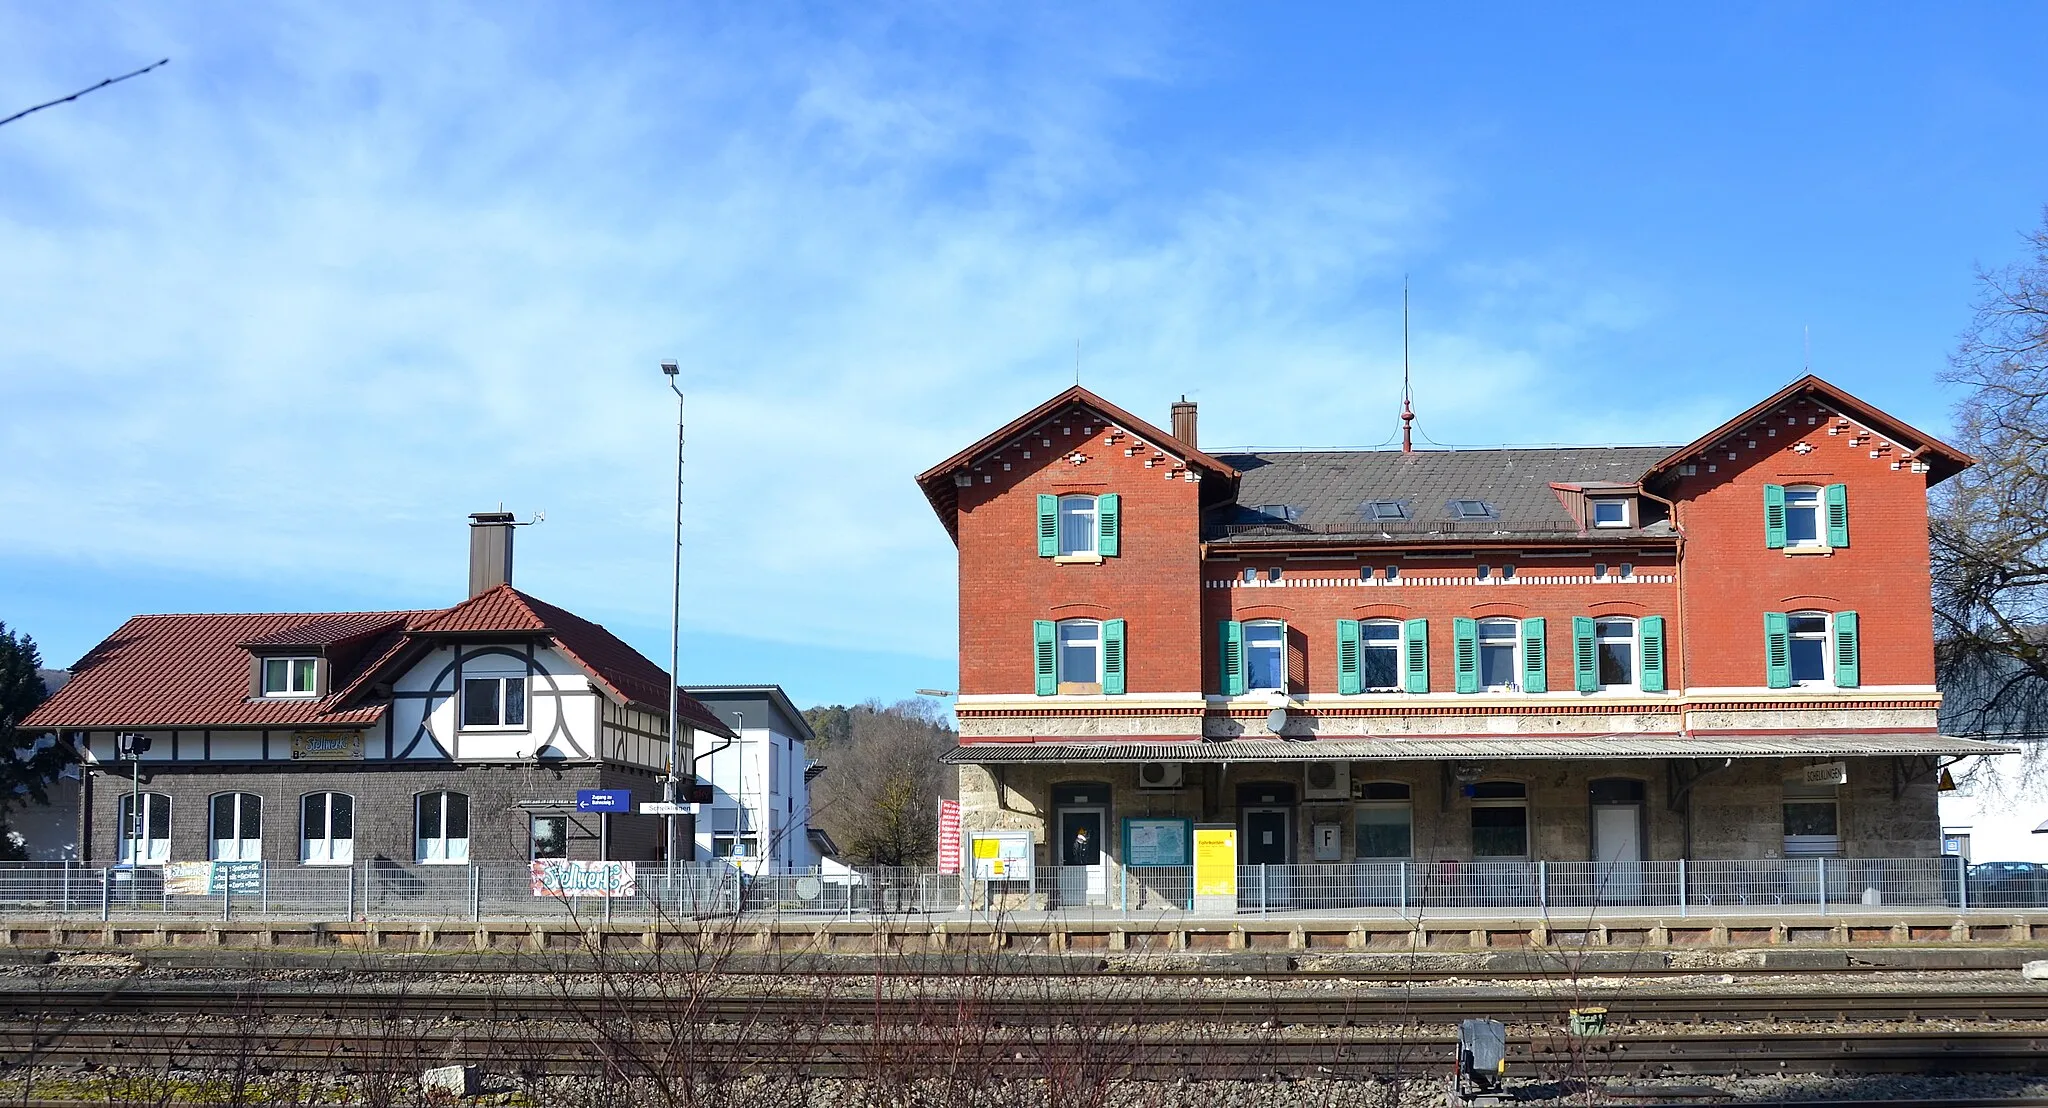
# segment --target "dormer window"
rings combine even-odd
[[[1631,506],[1629,500],[1622,498],[1605,498],[1590,500],[1590,515],[1593,526],[1597,528],[1625,528],[1631,525]]]
[[[260,661],[261,673],[261,696],[266,697],[284,698],[295,697],[312,697],[317,695],[317,659],[309,657],[265,658]]]

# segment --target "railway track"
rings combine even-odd
[[[111,988],[71,987],[0,991],[0,1012],[12,1018],[127,1016],[343,1017],[376,1020],[530,1020],[641,1017],[672,1011],[683,1002],[703,1021],[736,1025],[765,1022],[905,1026],[972,1017],[1002,1026],[1082,1022],[1092,1025],[1198,1023],[1332,1027],[1437,1024],[1484,1016],[1512,1023],[1556,1024],[1570,1007],[1604,1006],[1612,1023],[2048,1021],[2048,987],[1937,992],[1828,990],[1789,992],[1598,989],[1506,992],[1474,988],[1374,989],[1351,994],[1282,997],[1108,996],[1077,998],[1064,994],[989,996],[967,991],[937,991],[916,995],[769,995],[735,991],[690,997],[651,989],[639,995],[549,989],[525,992],[469,989],[456,991],[329,990],[267,985],[238,989],[167,982]]]
[[[928,1075],[960,1073],[1023,1079],[1084,1071],[1135,1080],[1251,1080],[1412,1076],[1445,1068],[1455,1036],[1271,1038],[1110,1035],[905,1036],[893,1034],[667,1039],[623,1027],[565,1032],[508,1026],[489,1034],[435,1028],[382,1039],[338,1029],[168,1031],[142,1023],[131,1027],[72,1028],[41,1036],[1,1035],[8,1070],[81,1071],[114,1063],[129,1069],[285,1073],[415,1072],[423,1067],[461,1060],[498,1073],[562,1076],[685,1073],[721,1078],[853,1078],[889,1071]],[[2048,1031],[1753,1032],[1639,1035],[1578,1039],[1558,1035],[1510,1036],[1510,1078],[1604,1080],[1682,1075],[2000,1073],[2048,1073]]]

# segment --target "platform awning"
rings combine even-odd
[[[1970,739],[1917,732],[1887,733],[1769,735],[1623,734],[1569,736],[1529,736],[1525,735],[1299,740],[1246,738],[1212,741],[1091,742],[1051,740],[966,743],[943,755],[942,761],[953,764],[1309,761],[1314,760],[1537,760],[1675,758],[1770,758],[1921,755],[1955,756],[2017,753],[2016,747]]]

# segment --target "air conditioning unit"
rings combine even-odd
[[[1140,789],[1161,790],[1169,790],[1180,789],[1183,784],[1183,767],[1181,763],[1167,762],[1149,762],[1139,764],[1139,785]]]
[[[1331,761],[1310,762],[1305,769],[1305,799],[1350,799],[1350,783],[1347,763]]]

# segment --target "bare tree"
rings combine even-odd
[[[812,786],[812,824],[824,827],[853,863],[872,866],[905,866],[932,863],[936,848],[936,808],[951,770],[937,759],[957,743],[957,735],[939,708],[927,701],[911,700],[884,707],[877,700],[850,708],[835,706],[814,708],[804,713],[819,738],[810,755],[828,767]]]
[[[1972,321],[1943,378],[1970,391],[1957,409],[1958,445],[1976,455],[1981,464],[1936,487],[1931,518],[1938,667],[1941,683],[1953,705],[1945,711],[1944,728],[1968,734],[2027,736],[2048,733],[2048,211],[2040,228],[2024,237],[2031,259],[1979,273],[1980,293]]]

